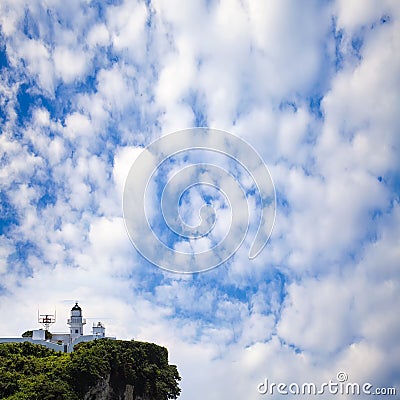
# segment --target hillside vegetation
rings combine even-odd
[[[166,348],[151,343],[132,341],[124,341],[102,339],[77,345],[74,352],[67,354],[53,351],[41,346],[27,342],[21,343],[6,343],[0,344],[0,400],[69,400],[96,399],[118,400],[128,398],[126,394],[129,387],[129,398],[159,400],[176,399],[180,392],[178,383],[180,379],[176,366],[168,364],[168,353]]]

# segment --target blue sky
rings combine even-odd
[[[399,159],[400,48],[400,7],[396,1],[259,2],[230,0],[212,1],[53,1],[49,2],[4,0],[0,5],[0,288],[1,336],[17,335],[36,325],[37,305],[46,313],[57,307],[58,320],[53,330],[65,331],[65,320],[75,299],[79,299],[87,317],[104,318],[109,333],[125,339],[135,338],[164,344],[182,376],[182,399],[257,399],[257,384],[266,377],[280,382],[327,381],[343,369],[353,380],[400,387],[399,346],[400,323],[396,314],[400,300],[399,275],[400,172]],[[249,262],[247,241],[230,261],[206,273],[187,275],[168,273],[146,262],[131,244],[124,227],[122,201],[124,183],[131,164],[146,145],[165,134],[195,126],[208,126],[235,134],[255,148],[268,166],[276,188],[277,206],[276,222],[270,241],[259,257]],[[186,207],[198,205],[190,195]]]

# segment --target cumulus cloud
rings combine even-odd
[[[88,62],[86,54],[83,52],[72,51],[67,48],[63,47],[59,47],[55,49],[53,57],[54,59],[56,74],[66,83],[70,83],[77,79],[81,78],[84,74],[88,66]]]

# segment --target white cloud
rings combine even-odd
[[[17,29],[17,26],[24,10],[24,6],[23,1],[16,1],[12,3],[13,8],[9,2],[2,2],[0,5],[0,10],[2,31],[9,36],[13,35]]]
[[[75,79],[82,79],[88,68],[88,62],[89,62],[87,54],[85,52],[81,51],[72,50],[68,48],[60,46],[54,50],[54,62],[56,74],[66,83],[72,83]]]
[[[295,283],[288,287],[288,296],[277,329],[279,335],[288,343],[294,345],[302,350],[320,355],[333,353],[352,343],[353,337],[357,337],[359,334],[353,325],[357,323],[356,319],[352,317],[351,313],[353,294],[338,276],[338,278],[303,281],[299,284]]]
[[[396,12],[396,8],[393,1],[385,1],[377,2],[369,0],[365,1],[358,0],[354,1],[350,4],[344,0],[340,0],[335,3],[335,13],[337,16],[339,26],[345,28],[349,33],[353,33],[357,29],[364,25],[370,25],[374,23],[386,14]]]
[[[13,245],[10,241],[5,238],[1,237],[0,258],[0,275],[3,275],[7,273],[8,266],[8,262],[7,261],[8,257],[13,251]]]
[[[117,150],[115,154],[114,163],[113,176],[118,194],[118,198],[122,198],[123,188],[130,169],[136,159],[143,150],[143,148],[125,147]]]
[[[99,24],[101,23],[94,25],[90,30],[87,37],[87,44],[91,46],[105,46],[109,43],[110,39],[110,36],[107,28],[105,24]]]
[[[74,139],[80,136],[90,136],[93,132],[93,128],[92,128],[90,119],[86,116],[76,112],[67,116],[65,120],[66,130],[66,136]]]
[[[139,2],[126,1],[120,5],[109,7],[107,15],[107,23],[111,38],[113,44],[117,50],[122,51],[127,49],[129,54],[134,60],[142,62],[146,46],[146,37],[145,26],[148,15],[148,11],[145,3]]]
[[[18,48],[17,57],[21,57],[26,61],[28,72],[37,78],[41,87],[50,94],[55,90],[55,75],[54,68],[49,49],[47,48],[45,44],[37,40],[32,39],[23,41]]]

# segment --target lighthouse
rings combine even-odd
[[[105,331],[105,326],[100,322],[93,324],[92,334],[86,335],[83,334],[83,327],[86,323],[86,321],[82,316],[82,310],[77,301],[71,311],[71,317],[66,321],[70,327],[70,333],[62,332],[52,332],[49,339],[45,336],[45,330],[41,329],[32,330],[30,335],[23,335],[23,337],[13,338],[0,338],[0,343],[29,342],[42,345],[53,350],[64,352],[71,352],[74,350],[74,346],[82,342],[88,342],[99,339],[107,339],[116,340],[115,337],[106,336]],[[42,323],[46,329],[55,322],[55,315],[44,314],[39,316],[38,322]]]
[[[67,322],[69,326],[70,324],[70,338],[72,342],[77,338],[83,335],[83,325],[87,323],[86,322],[82,317],[82,310],[76,301],[76,303],[74,306],[71,310],[71,317]]]

